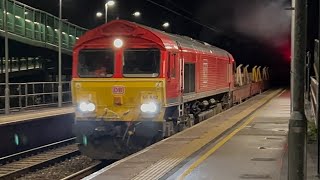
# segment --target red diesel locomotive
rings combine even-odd
[[[87,32],[79,39],[74,49],[73,58],[73,78],[72,83],[73,103],[77,107],[75,116],[76,120],[74,129],[80,143],[79,147],[84,154],[96,159],[119,159],[162,138],[173,134],[202,120],[207,112],[212,115],[232,106],[233,102],[235,63],[231,54],[224,50],[188,37],[171,34],[135,23],[123,20],[115,20]]]

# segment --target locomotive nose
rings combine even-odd
[[[74,82],[74,84],[81,88],[74,87],[75,103],[77,107],[76,116],[77,119],[87,120],[92,119],[97,119],[107,121],[131,121],[139,119],[150,119],[155,120],[162,119],[161,114],[164,102],[163,103],[164,89],[163,80],[157,79],[153,81],[140,79],[132,80],[133,79],[128,80],[124,79],[121,82],[113,80],[96,83],[95,81],[91,82]]]

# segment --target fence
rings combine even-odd
[[[31,83],[10,83],[9,86],[10,96],[9,94],[10,104],[10,111],[19,111],[31,108],[49,106],[58,106],[58,82],[33,82]],[[63,104],[71,104],[72,100],[70,82],[62,82],[62,100]],[[5,84],[0,82],[0,113],[4,113],[5,103]]]
[[[319,59],[320,51],[319,40],[315,40],[314,55],[313,69],[314,71],[315,76],[314,77],[310,77],[310,92],[306,92],[309,93],[310,100],[311,114],[311,119],[314,120],[315,123],[318,127],[318,120],[320,116],[319,107],[319,65]],[[310,75],[308,73],[307,75],[308,79]],[[307,85],[308,87],[308,84]]]
[[[42,69],[46,60],[39,57],[35,57],[17,58],[12,57],[8,59],[8,72],[16,72],[24,70],[29,70]],[[5,60],[4,58],[0,58],[0,74],[6,73],[5,72]]]

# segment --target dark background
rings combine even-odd
[[[116,5],[108,9],[108,21],[119,18],[129,20],[174,33],[185,35],[204,41],[229,51],[234,57],[238,64],[246,64],[255,65],[270,66],[274,79],[279,83],[288,84],[290,75],[290,43],[291,11],[285,9],[291,6],[290,0],[199,0],[195,1],[179,0],[116,0]],[[104,12],[104,5],[107,0],[63,0],[63,18],[71,22],[86,28],[94,28],[104,23],[103,17],[99,19],[95,16],[97,11]],[[31,6],[48,12],[57,16],[59,8],[59,0],[19,0],[22,2]],[[133,17],[132,14],[136,9],[142,13],[140,18]],[[169,29],[163,29],[162,24],[166,21],[170,23]],[[174,13],[160,6],[168,8],[176,12]]]

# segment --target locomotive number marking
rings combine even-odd
[[[144,95],[143,94],[142,99],[147,100],[157,100],[158,98],[158,96],[156,95]]]
[[[125,92],[125,87],[121,86],[114,86],[112,90],[112,93],[115,94],[124,94]]]
[[[144,95],[144,92],[141,96],[141,101],[143,102],[150,101],[154,101],[159,100],[159,96],[157,94],[149,93],[145,93]]]

